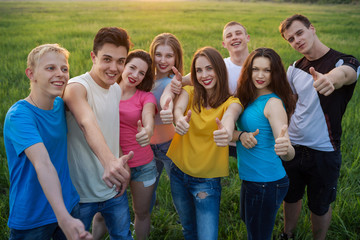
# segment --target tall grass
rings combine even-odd
[[[148,49],[153,37],[162,32],[170,32],[176,35],[182,43],[184,49],[185,71],[189,72],[192,55],[197,48],[207,45],[215,47],[227,58],[228,54],[221,44],[223,26],[230,20],[240,21],[246,26],[251,38],[249,45],[250,50],[263,46],[270,47],[278,52],[287,66],[300,57],[281,37],[278,31],[279,23],[286,17],[295,13],[301,13],[309,17],[315,26],[320,39],[326,44],[340,51],[352,54],[360,59],[359,33],[360,29],[360,5],[311,5],[280,3],[205,2],[133,2],[113,1],[95,2],[75,1],[9,2],[0,2],[0,99],[0,127],[1,133],[7,109],[15,102],[29,93],[29,82],[24,73],[26,66],[26,56],[31,49],[40,44],[58,42],[70,51],[70,73],[72,77],[90,70],[91,65],[90,54],[93,38],[100,27],[107,26],[119,26],[127,29],[136,48]],[[337,199],[333,206],[333,218],[327,239],[360,239],[360,136],[358,128],[360,124],[360,111],[358,107],[359,101],[359,83],[347,110],[343,122],[344,133],[342,139],[343,162]],[[240,182],[238,178],[235,159],[230,158],[231,175],[223,180],[223,186],[220,221],[220,239],[246,239],[246,229],[239,216],[239,198]],[[153,227],[150,239],[181,239],[182,235],[177,216],[172,205],[168,179],[164,175],[159,187],[158,202],[152,214]],[[0,141],[0,239],[5,239],[9,236],[6,224],[8,213],[8,189],[9,179],[2,135]],[[304,210],[298,225],[297,233],[300,239],[311,239],[310,223],[308,210]],[[278,234],[282,227],[282,213],[279,212],[274,233]]]

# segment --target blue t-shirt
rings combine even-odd
[[[240,179],[255,182],[270,182],[278,180],[284,177],[286,174],[280,158],[274,151],[275,140],[273,134],[272,129],[268,120],[264,114],[264,109],[268,100],[273,97],[279,98],[276,94],[272,93],[272,94],[263,95],[259,97],[253,102],[248,105],[237,121],[237,129],[242,131],[255,132],[258,128],[260,133],[256,136],[257,141],[257,145],[249,150],[243,147],[240,141],[236,141],[237,149],[238,168]]]
[[[154,95],[156,99],[157,107],[157,113],[155,116],[155,125],[159,125],[163,124],[163,123],[160,117],[160,112],[162,109],[160,105],[160,99],[163,92],[166,87],[171,81],[174,75],[169,76],[171,77],[166,77],[156,80],[153,88],[151,91]]]
[[[73,208],[79,201],[79,197],[70,179],[67,157],[67,127],[65,117],[64,103],[62,99],[58,97],[54,100],[53,110],[43,110],[36,107],[24,100],[20,100],[11,107],[7,113],[5,120],[3,132],[10,176],[10,210],[8,224],[10,228],[21,230],[31,229],[53,223],[57,222],[56,217],[46,197],[38,180],[36,172],[31,162],[27,157],[24,150],[37,143],[43,143],[57,172],[62,189],[62,193],[65,205],[68,211],[71,212]]]

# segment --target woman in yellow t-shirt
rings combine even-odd
[[[205,47],[198,50],[194,55],[191,68],[191,79],[193,86],[184,86],[174,105],[174,121],[176,125],[176,132],[167,154],[172,160],[175,165],[172,169],[170,178],[173,200],[181,222],[185,239],[217,239],[221,190],[220,178],[228,175],[228,146],[233,134],[235,123],[243,109],[238,98],[230,96],[228,89],[227,69],[221,55],[215,48]]]

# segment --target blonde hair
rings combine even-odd
[[[31,69],[35,69],[38,64],[41,57],[45,54],[49,52],[53,52],[64,55],[67,61],[68,59],[70,54],[67,49],[66,49],[62,47],[58,44],[44,44],[42,45],[35,47],[37,48],[32,49],[28,56],[27,61],[27,67]]]
[[[226,24],[225,25],[223,29],[223,36],[226,29],[227,28],[231,26],[235,26],[236,25],[241,26],[244,30],[246,35],[248,34],[247,31],[246,27],[240,23],[235,21],[231,21]]]

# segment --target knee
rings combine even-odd
[[[200,199],[205,199],[208,195],[208,193],[206,192],[201,192],[197,193],[196,197]]]
[[[141,211],[134,209],[134,213],[136,217],[138,220],[142,221],[146,219],[150,218],[150,213],[147,209],[147,211]]]

